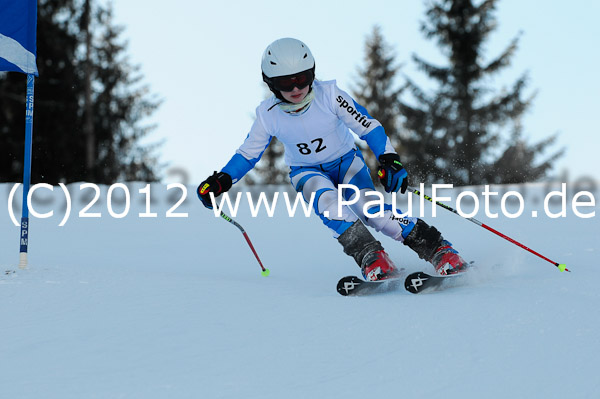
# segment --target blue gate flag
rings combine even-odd
[[[36,35],[37,13],[37,0],[0,0],[0,71],[15,71],[38,76],[38,72],[36,64]]]

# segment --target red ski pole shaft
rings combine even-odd
[[[223,219],[237,227],[240,230],[249,246],[260,266],[262,270],[262,275],[267,277],[270,273],[270,270],[264,267],[248,235],[240,224],[235,221],[230,217],[221,211],[220,215]]]
[[[535,255],[553,264],[557,267],[562,271],[570,272],[570,270],[565,267],[563,268],[564,265],[559,264],[559,263],[552,260],[535,251],[513,239],[498,231],[487,225],[482,223],[480,226],[491,232],[522,248]]]
[[[524,245],[510,237],[504,234],[485,224],[474,218],[466,218],[459,214],[456,210],[449,206],[440,202],[434,200],[430,197],[422,193],[418,190],[412,187],[408,187],[408,190],[416,195],[421,196],[427,200],[470,221],[487,230],[526,250],[531,253],[551,263],[555,266],[561,271],[571,272],[567,269],[565,264],[560,264],[546,257]]]

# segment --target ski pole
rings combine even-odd
[[[491,232],[522,248],[535,255],[551,263],[558,268],[561,272],[565,271],[569,272],[571,271],[567,269],[565,264],[560,264],[546,257],[522,244],[515,240],[485,224],[474,218],[468,218],[461,215],[454,209],[447,205],[437,201],[435,201],[435,204],[466,219]],[[434,203],[433,199],[425,194],[416,189],[412,187],[408,187],[408,191],[420,196],[433,203]]]
[[[262,270],[261,274],[266,277],[270,275],[270,270],[264,267],[255,249],[243,227],[222,211],[221,211],[220,215],[223,219],[237,227],[242,233],[248,244],[250,248],[254,254]]]

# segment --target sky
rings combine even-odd
[[[225,165],[246,136],[252,123],[255,109],[267,92],[261,77],[260,64],[262,53],[268,44],[281,37],[295,37],[307,43],[316,60],[316,75],[319,80],[336,79],[339,87],[351,93],[358,80],[358,69],[364,66],[365,42],[375,25],[379,25],[386,40],[394,49],[397,62],[404,64],[401,72],[426,87],[432,84],[413,64],[410,58],[413,52],[431,62],[444,65],[444,59],[434,42],[425,39],[418,28],[425,17],[425,2],[404,0],[327,2],[310,0],[299,2],[275,1],[209,1],[172,0],[167,4],[154,0],[114,0],[115,21],[126,28],[121,38],[128,40],[130,61],[139,65],[151,92],[163,100],[161,107],[147,122],[158,125],[147,142],[163,141],[159,159],[166,164],[164,180],[195,184]],[[532,105],[523,119],[524,134],[531,144],[559,132],[558,142],[547,154],[553,153],[561,147],[567,147],[566,155],[556,161],[553,174],[566,183],[587,177],[599,178],[600,162],[597,152],[600,147],[598,100],[600,85],[596,67],[600,62],[597,46],[600,28],[596,17],[600,14],[600,3],[590,0],[576,0],[567,4],[555,0],[543,3],[517,0],[500,0],[496,9],[497,27],[485,45],[484,60],[490,61],[501,53],[515,36],[521,34],[518,48],[509,67],[493,78],[489,85],[498,89],[509,86],[526,71],[530,76],[525,96],[537,93]],[[401,76],[397,81],[398,87],[404,82]]]

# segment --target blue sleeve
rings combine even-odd
[[[367,143],[378,160],[380,155],[386,153],[386,149],[390,152],[388,147],[389,139],[386,134],[382,126],[378,126],[362,138],[367,142]]]
[[[227,164],[223,167],[221,171],[226,173],[230,175],[233,183],[237,182],[251,170],[261,158],[264,152],[270,143],[271,139],[270,138],[267,144],[262,151],[256,158],[248,159],[239,153],[234,154],[234,155]]]

